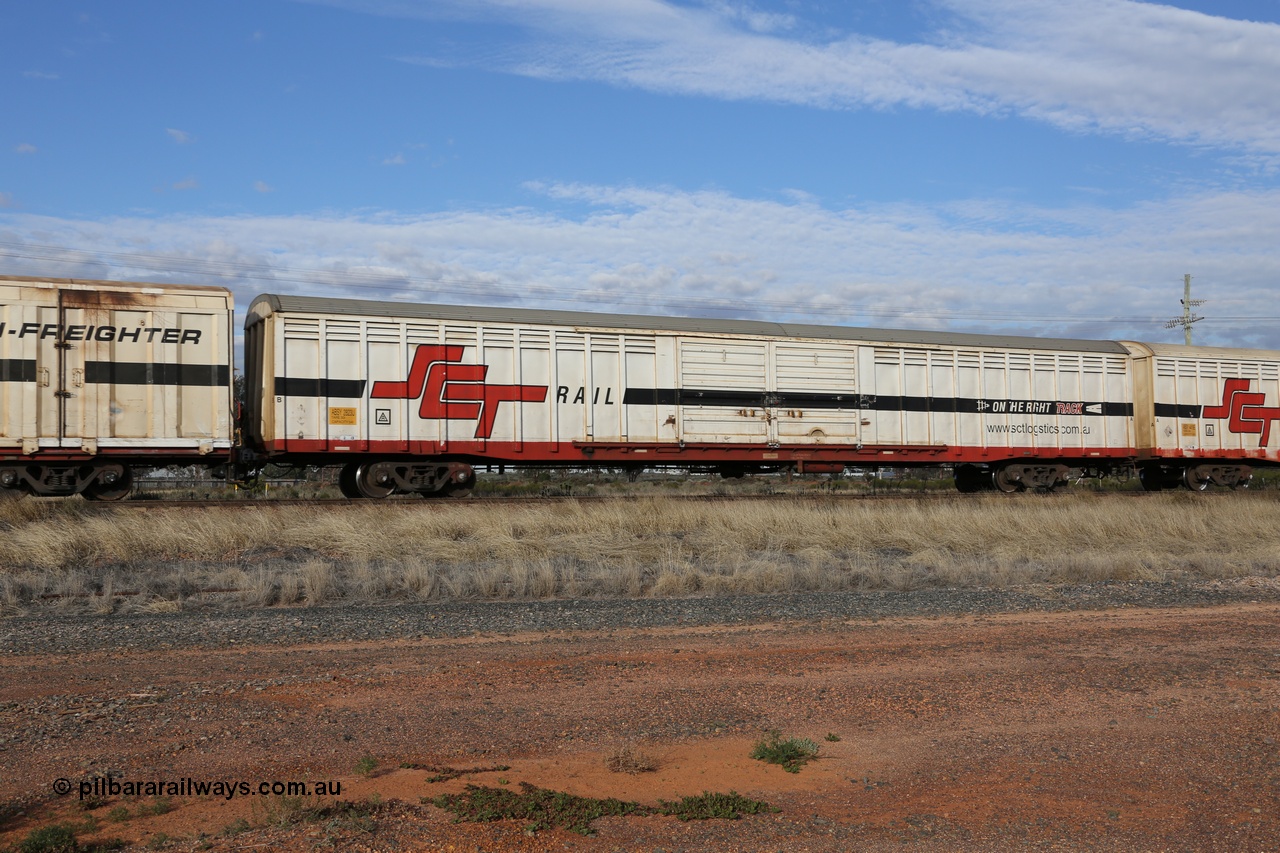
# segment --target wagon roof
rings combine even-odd
[[[129,281],[6,275],[0,275],[0,284],[15,284],[38,288],[88,290],[131,291],[143,290],[152,292],[181,293],[193,292],[204,295],[231,296],[230,290],[223,286]]]
[[[911,330],[875,329],[840,326],[793,324],[761,321],[618,314],[520,308],[502,308],[359,300],[264,293],[256,298],[249,309],[246,326],[260,322],[271,313],[304,314],[463,321],[482,323],[509,323],[686,333],[743,335],[764,337],[850,340],[933,346],[1002,347],[1044,350],[1062,350],[1127,355],[1127,349],[1115,341],[1086,340]]]

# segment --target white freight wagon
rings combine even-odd
[[[1140,474],[1149,490],[1181,485],[1200,491],[1210,483],[1231,487],[1247,484],[1251,474],[1250,464],[1273,464],[1280,461],[1280,351],[1131,343],[1136,378],[1136,429]]]
[[[248,441],[268,458],[291,457],[315,464],[345,464],[343,485],[348,494],[378,497],[397,491],[468,490],[471,463],[696,467],[731,474],[768,469],[836,470],[843,465],[955,464],[965,490],[993,482],[1001,488],[1052,487],[1074,466],[1103,470],[1134,457],[1132,361],[1119,343],[511,309],[477,308],[264,295],[253,301],[246,322]]]
[[[232,387],[232,296],[224,288],[35,278],[0,277],[0,496],[28,493],[44,495],[81,493],[94,499],[118,499],[128,493],[134,466],[228,462],[234,439]]]
[[[1247,486],[1253,467],[1280,465],[1280,352],[1112,342],[361,301],[274,295],[257,297],[246,318],[246,409],[242,425],[233,417],[232,298],[223,288],[0,276],[0,497],[31,493],[117,499],[128,493],[135,467],[235,462],[244,475],[266,462],[342,466],[341,487],[350,496],[384,497],[395,492],[464,494],[472,487],[472,464],[689,468],[733,475],[767,470],[837,471],[844,467],[953,466],[960,490],[1052,488],[1074,471],[1094,475],[1136,464],[1146,488]]]

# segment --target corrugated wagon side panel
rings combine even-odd
[[[433,392],[435,401],[439,401],[444,392],[443,385],[434,392],[427,387],[430,380],[429,372],[423,373],[423,369],[442,370],[441,363],[445,361],[467,361],[465,353],[454,359],[447,356],[442,349],[446,345],[444,324],[439,322],[399,321],[403,324],[405,344],[399,353],[399,365],[392,370],[370,364],[370,386],[367,392],[372,395],[382,382],[407,381],[405,395],[388,397],[379,391],[375,401],[380,417],[385,415],[385,406],[391,405],[391,422],[397,425],[399,444],[411,450],[426,447],[440,448],[447,437],[445,423],[434,417],[423,417],[422,407]],[[421,382],[423,386],[420,393],[415,382]],[[474,353],[469,361],[474,364]]]
[[[617,391],[622,375],[623,362],[620,337],[616,335],[594,335],[590,336],[591,355],[589,389],[589,439],[595,441],[618,442],[624,440],[620,398]]]
[[[547,401],[542,405],[526,404],[519,407],[519,435],[517,440],[521,442],[519,450],[524,451],[524,442],[541,443],[550,442],[554,436],[553,411],[555,395],[554,384],[551,380],[552,369],[551,334],[547,328],[520,328],[519,337],[519,372],[515,380],[519,385],[548,386]]]
[[[320,319],[315,317],[285,316],[277,328],[280,336],[277,347],[280,364],[275,380],[278,437],[286,441],[320,439],[320,407],[327,399],[327,384],[322,384],[323,370],[320,341]]]
[[[1132,359],[1107,355],[1104,359],[1105,381],[1105,391],[1102,399],[1114,403],[1128,403],[1128,409],[1116,415],[1109,415],[1104,422],[1106,430],[1106,447],[1131,451],[1136,445],[1136,434],[1133,408],[1135,389],[1134,364]]]
[[[552,416],[553,434],[557,442],[570,442],[583,440],[586,435],[587,363],[586,338],[581,333],[552,329],[551,333],[554,358],[551,385],[555,392],[555,399]]]
[[[929,399],[934,400],[949,401],[957,398],[957,383],[956,352],[944,350],[935,350],[928,353],[928,377]],[[957,433],[958,419],[955,405],[930,405],[929,426],[929,436],[932,443],[941,445],[956,446],[959,442]]]
[[[357,319],[326,318],[322,325],[323,339],[322,357],[324,376],[329,380],[326,395],[322,401],[319,412],[319,426],[326,440],[341,443],[351,449],[357,449],[356,442],[360,441],[366,419],[362,403],[368,341],[364,322]]]
[[[956,374],[955,394],[957,399],[971,399],[978,400],[983,397],[983,373],[981,365],[981,353],[974,351],[958,351],[956,355]],[[986,440],[981,417],[964,417],[958,410],[955,417],[955,444],[962,447],[981,447]]]
[[[516,330],[508,326],[486,326],[481,329],[482,335],[478,349],[479,363],[485,366],[483,381],[485,386],[519,386],[519,364],[516,345]],[[520,425],[516,406],[500,403],[496,405],[482,401],[478,417],[488,428],[480,428],[479,432],[488,434],[482,440],[487,441],[518,442],[520,433]],[[483,410],[490,405],[493,409],[490,413]],[[473,439],[477,430],[473,429],[472,434]]]
[[[415,347],[438,344],[439,328],[434,324],[371,319],[366,324],[365,368],[367,377],[384,377],[388,380],[408,377]],[[363,389],[363,422],[358,433],[369,441],[395,452],[409,452],[417,410],[415,402],[401,397],[373,398],[370,384]]]
[[[619,386],[625,402],[628,389],[655,389],[664,385],[659,378],[658,365],[658,339],[629,334],[624,340],[623,375]],[[621,407],[625,423],[623,430],[626,439],[635,442],[657,442],[660,438],[662,418],[656,399],[653,406],[625,405]],[[667,427],[667,437],[674,440],[675,430]],[[671,342],[669,338],[664,341],[669,346]],[[673,387],[672,383],[665,383],[666,387]]]

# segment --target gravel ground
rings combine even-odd
[[[1280,587],[1270,578],[1198,583],[1113,583],[1009,589],[807,594],[681,599],[473,602],[230,611],[213,607],[161,614],[67,615],[54,608],[0,621],[0,851],[55,821],[80,826],[82,845],[121,839],[128,850],[226,850],[685,851],[996,851],[1013,850],[1272,851],[1280,848]],[[737,820],[679,821],[663,817],[599,819],[588,839],[560,829],[532,833],[518,820],[462,825],[430,802],[469,783],[511,791],[526,783],[555,791],[656,804],[707,791],[736,791],[780,810]],[[108,797],[87,802],[57,790],[105,775],[128,780],[338,780],[355,814],[281,820],[288,803],[255,796],[150,798]],[[796,774],[748,758],[754,744],[770,729],[817,741],[821,757]],[[606,769],[620,745],[634,745],[656,760],[657,770],[633,775]],[[442,766],[463,770],[459,778],[437,781]],[[376,771],[356,769],[372,756]]]
[[[591,599],[514,602],[466,601],[325,608],[286,608],[233,612],[197,609],[173,613],[94,616],[38,613],[0,620],[0,652],[7,654],[74,653],[99,650],[199,648],[448,637],[554,631],[596,631],[627,628],[657,628],[774,623],[820,623],[832,620],[873,620],[897,617],[1100,610],[1128,607],[1212,606],[1242,602],[1280,601],[1280,582],[1250,578],[1242,580],[1168,583],[1115,582],[991,590],[949,589],[867,593],[833,592],[691,598]]]

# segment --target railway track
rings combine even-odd
[[[508,496],[491,495],[424,500],[415,495],[397,496],[378,501],[338,498],[190,499],[147,499],[94,504],[98,507],[134,510],[209,507],[240,509],[299,506],[376,506],[392,508],[489,506],[500,505],[515,506],[566,503],[595,503],[652,499],[694,503],[714,503],[790,501],[817,502],[911,501],[920,502],[952,502],[973,500],[975,495],[948,492],[827,493],[796,493],[705,495],[656,495],[652,494],[586,495],[561,494]],[[1069,489],[1048,494],[983,492],[987,495],[998,495],[1011,500],[1077,494]],[[1141,491],[1114,491],[1105,494],[1137,498],[1153,494]],[[1204,498],[1232,494],[1224,491],[1202,494]]]

